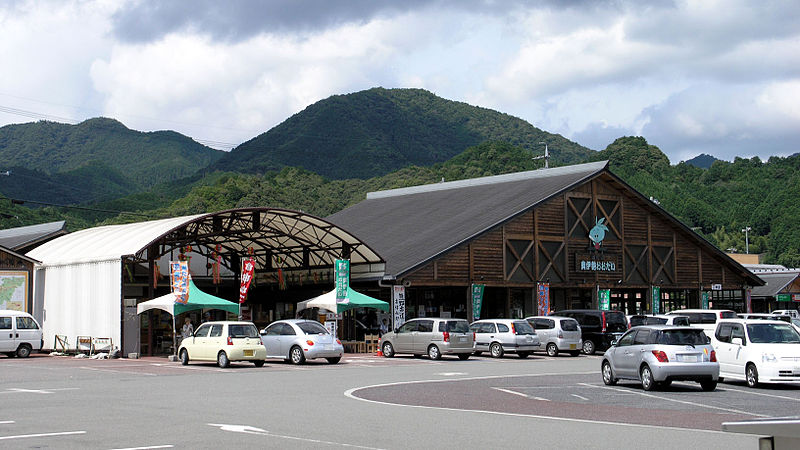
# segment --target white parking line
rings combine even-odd
[[[173,445],[157,445],[153,446],[149,446],[137,447],[125,448],[111,449],[114,450],[142,450],[155,449],[168,448],[172,448],[175,446]]]
[[[589,401],[589,399],[585,397],[575,394],[570,394],[573,396],[580,399],[585,401]]]
[[[598,389],[603,389],[612,390],[616,392],[631,392],[646,397],[693,406],[718,410],[740,414],[749,415],[759,417],[771,417],[771,416],[727,408],[718,407],[699,403],[680,400],[649,394],[643,392],[631,391],[625,389],[606,386],[594,385],[587,383],[579,383],[586,386],[594,387]]]
[[[15,421],[0,421],[0,424],[11,424],[15,423]]]
[[[51,394],[57,391],[73,390],[77,390],[80,388],[65,388],[43,389],[32,389],[12,388],[8,388],[4,391],[0,392],[0,394],[21,393],[28,393],[47,394]]]
[[[116,373],[136,375],[147,376],[156,376],[156,374],[129,371],[125,371],[106,369],[97,368],[82,366],[84,367],[79,367],[82,369],[103,372]]]
[[[729,389],[735,391],[749,394],[753,395],[769,397],[773,398],[777,398],[791,401],[800,402],[800,398],[791,397],[783,396],[772,394],[768,394],[760,392],[756,392],[749,390],[735,388],[729,385],[725,385],[725,389]]]
[[[86,434],[86,431],[72,431],[68,432],[64,432],[44,433],[24,435],[4,436],[0,436],[0,440],[20,439],[25,438],[41,437],[60,436],[69,435]]]
[[[495,387],[491,387],[493,389],[510,394],[521,396],[527,398],[528,398],[528,395],[518,392],[512,390]]]

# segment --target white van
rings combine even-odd
[[[9,310],[0,310],[0,353],[4,353],[10,357],[16,356],[24,358],[29,356],[32,351],[38,351],[42,349],[43,345],[43,336],[41,328],[35,319],[29,314],[25,312]]]
[[[667,316],[677,315],[689,317],[690,326],[702,328],[709,337],[713,334],[716,328],[716,323],[722,319],[738,319],[737,312],[731,310],[717,309],[684,309],[682,310],[674,310],[666,313]]]
[[[789,309],[785,310],[776,310],[771,312],[771,314],[776,315],[786,315],[794,319],[800,319],[800,315],[796,309]]]

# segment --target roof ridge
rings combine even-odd
[[[583,172],[590,173],[604,169],[609,164],[607,160],[554,168],[542,169],[476,178],[445,182],[379,191],[367,192],[366,199],[375,199],[454,189],[468,187],[502,183],[541,178],[546,178]]]

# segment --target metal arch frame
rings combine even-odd
[[[187,245],[196,245],[193,251],[210,258],[217,244],[221,246],[222,261],[231,270],[238,271],[238,259],[248,256],[251,246],[258,271],[270,271],[279,269],[307,269],[332,266],[335,259],[346,258],[351,260],[351,265],[386,264],[382,257],[365,243],[345,230],[323,219],[303,212],[279,208],[255,207],[228,210],[207,214],[188,221],[163,234],[149,243],[133,255],[134,260],[141,262],[151,261]]]

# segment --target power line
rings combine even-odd
[[[7,197],[0,197],[3,200],[9,200],[12,204],[21,205],[28,203],[61,208],[74,209],[96,212],[131,215],[152,218],[157,218],[159,217],[148,214],[125,211],[120,211],[103,209],[68,205],[57,204],[46,202],[18,199],[14,199]]]

